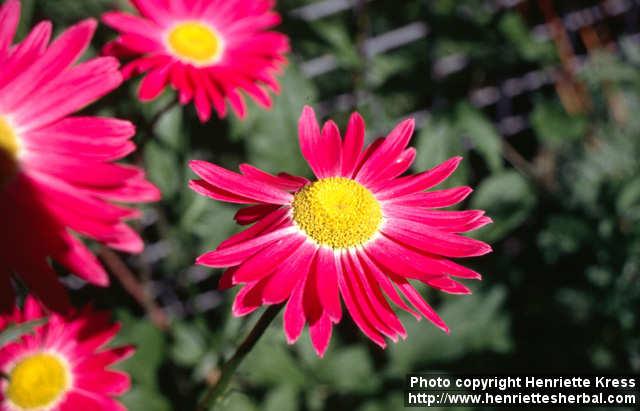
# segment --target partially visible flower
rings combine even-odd
[[[81,311],[64,316],[53,313],[48,316],[44,325],[36,327],[33,333],[25,335],[18,340],[0,347],[0,371],[8,378],[0,380],[0,411],[122,411],[126,409],[113,398],[130,390],[130,376],[124,372],[108,369],[113,365],[131,356],[135,351],[132,346],[105,348],[119,331],[120,326],[111,322],[107,313],[99,313],[87,308]],[[0,316],[0,331],[13,324],[19,324],[46,317],[42,307],[33,297],[27,297],[22,311],[17,307],[11,315]]]
[[[308,322],[312,342],[318,355],[323,355],[329,343],[333,324],[342,320],[341,297],[354,321],[367,336],[381,347],[386,347],[385,336],[395,341],[406,336],[406,331],[389,304],[389,300],[419,319],[424,316],[441,329],[449,331],[444,322],[419,294],[410,282],[414,280],[448,293],[469,294],[469,289],[452,278],[481,279],[479,273],[453,262],[448,258],[479,256],[491,251],[489,244],[459,235],[492,222],[481,210],[455,211],[437,211],[460,202],[472,192],[468,186],[425,192],[444,181],[457,167],[462,158],[455,157],[427,171],[414,175],[401,176],[411,166],[416,154],[415,149],[407,147],[414,129],[414,120],[403,121],[385,138],[381,138],[364,148],[365,123],[358,113],[352,114],[344,141],[335,123],[329,120],[320,131],[313,109],[305,107],[299,123],[299,136],[302,153],[318,179],[313,181],[283,173],[273,175],[246,164],[240,165],[241,175],[202,161],[191,161],[191,169],[203,179],[191,181],[191,187],[199,193],[220,201],[251,205],[238,211],[236,219],[239,224],[252,226],[221,243],[217,249],[199,257],[197,262],[205,266],[227,268],[220,281],[221,289],[244,283],[233,304],[234,315],[243,316],[264,305],[287,302],[284,314],[284,331],[290,344],[297,340]]]
[[[13,289],[10,279],[14,273],[52,309],[65,309],[68,304],[66,293],[49,263],[49,259],[55,260],[88,282],[102,286],[109,285],[108,276],[97,259],[78,238],[77,234],[91,238],[115,249],[139,253],[143,247],[142,239],[123,221],[139,216],[139,211],[115,205],[110,201],[135,202],[159,199],[159,191],[146,180],[142,169],[112,163],[134,151],[135,146],[130,140],[136,130],[130,122],[115,119],[71,115],[119,86],[122,80],[117,60],[111,57],[95,58],[79,64],[74,64],[87,48],[96,26],[95,20],[86,20],[65,31],[49,45],[52,27],[49,21],[38,23],[22,42],[13,45],[12,41],[19,20],[20,4],[17,0],[7,0],[0,9],[0,228],[0,311],[13,308]]]
[[[272,105],[268,89],[279,92],[279,85],[275,78],[286,61],[284,55],[289,50],[288,39],[285,35],[269,30],[280,22],[280,17],[273,9],[275,0],[130,0],[141,16],[120,12],[108,12],[102,17],[105,23],[120,32],[120,36],[105,47],[105,54],[133,60],[123,68],[125,79],[137,73],[146,73],[139,90],[140,100],[147,101],[155,99],[168,84],[178,91],[181,104],[186,104],[193,100],[200,119],[204,122],[210,118],[212,105],[221,119],[227,112],[226,99],[240,118],[246,116],[246,107],[241,91],[247,94],[263,107],[268,108]]]

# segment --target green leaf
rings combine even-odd
[[[249,397],[239,392],[234,391],[220,400],[218,403],[212,405],[210,408],[211,411],[258,411],[257,407]]]
[[[282,384],[268,393],[262,408],[265,411],[295,411],[299,409],[298,398],[298,390],[293,385],[287,384]]]
[[[356,47],[356,43],[350,36],[345,26],[322,22],[318,22],[314,27],[316,31],[329,45],[329,48],[337,59],[341,67],[347,69],[356,69],[362,62],[360,56]]]
[[[127,312],[122,311],[117,314],[122,323],[122,328],[112,345],[120,345],[131,344],[135,345],[136,349],[135,355],[122,363],[118,364],[119,368],[129,373],[132,377],[134,384],[139,386],[144,389],[154,391],[157,387],[157,372],[165,356],[166,345],[163,333],[153,326],[149,321],[134,317]]]
[[[552,215],[543,230],[538,234],[538,244],[546,261],[552,263],[562,256],[577,252],[581,249],[582,244],[589,242],[589,238],[592,233],[588,224],[579,218],[568,215]]]
[[[516,171],[504,171],[504,172],[490,176],[479,185],[471,200],[471,207],[473,208],[485,210],[488,216],[492,218],[495,222],[477,231],[478,236],[487,241],[492,242],[499,240],[521,224],[528,218],[536,203],[536,196],[529,183]]]
[[[363,346],[355,346],[333,351],[328,354],[317,366],[314,370],[315,375],[328,386],[340,393],[372,393],[380,386],[380,379],[376,376],[371,358],[366,350]]]
[[[144,151],[144,157],[146,169],[150,180],[159,187],[163,194],[163,198],[169,198],[174,196],[180,188],[182,183],[182,168],[179,166],[180,162],[174,151],[168,147],[162,145],[155,141],[151,141],[146,144]]]
[[[625,184],[618,195],[616,203],[616,208],[619,215],[632,221],[636,221],[640,220],[640,178],[635,178]]]
[[[281,327],[271,326],[265,333],[258,344],[241,364],[239,373],[245,374],[247,378],[256,384],[265,386],[278,385],[284,382],[298,386],[304,386],[305,375],[301,369],[299,363],[292,357],[291,352],[285,343]]]
[[[146,411],[168,411],[172,409],[170,402],[167,400],[155,390],[149,390],[141,387],[133,386],[133,388],[119,399],[129,410],[134,410],[143,409]]]
[[[471,142],[474,147],[483,157],[490,169],[494,172],[500,171],[503,167],[502,158],[502,144],[500,135],[493,125],[480,111],[465,103],[458,106],[456,111],[457,119],[457,125]]]
[[[536,104],[533,111],[530,116],[530,120],[533,128],[539,138],[545,143],[551,146],[558,146],[563,143],[569,143],[584,137],[587,132],[588,124],[586,117],[577,115],[571,115],[567,114],[563,107],[556,100],[539,100]]]
[[[178,364],[184,366],[192,366],[199,362],[206,351],[206,342],[205,338],[197,327],[187,323],[181,322],[175,322],[172,327],[172,332],[174,340],[171,350],[172,359]]]
[[[182,152],[187,145],[186,143],[188,139],[184,137],[183,114],[183,107],[176,105],[161,116],[154,129],[155,136],[168,148],[176,152]]]
[[[515,46],[518,53],[525,60],[543,63],[552,63],[556,58],[555,46],[549,41],[542,42],[535,38],[520,15],[514,12],[511,12],[504,15],[499,24],[499,28],[503,35]]]
[[[3,346],[13,341],[17,340],[24,335],[32,333],[35,328],[45,324],[48,320],[45,318],[40,319],[19,324],[10,325],[4,330],[0,334],[0,346]]]

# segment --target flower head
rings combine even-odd
[[[246,111],[242,90],[266,109],[272,105],[268,89],[278,92],[279,86],[275,78],[285,62],[284,55],[289,49],[287,36],[268,30],[280,22],[280,16],[273,10],[274,0],[130,0],[141,15],[137,16],[122,12],[108,12],[103,17],[103,22],[120,32],[120,36],[105,47],[105,53],[124,58],[134,59],[122,69],[126,78],[138,73],[147,73],[140,86],[139,96],[142,101],[154,100],[168,84],[178,91],[180,102],[186,104],[193,100],[200,119],[204,122],[210,118],[212,106],[220,117],[224,117],[227,111],[226,99],[239,117],[245,117]]]
[[[67,306],[66,293],[48,262],[50,257],[90,283],[105,286],[109,283],[108,276],[94,255],[77,239],[77,234],[94,239],[118,250],[140,252],[143,246],[141,238],[123,222],[138,215],[136,210],[114,205],[110,201],[136,202],[154,200],[160,196],[158,190],[146,180],[141,169],[112,163],[133,151],[135,147],[130,139],[136,131],[130,122],[112,119],[71,115],[116,88],[122,80],[117,61],[113,57],[95,58],[79,64],[74,64],[87,48],[96,26],[93,20],[84,21],[68,29],[49,45],[52,25],[47,21],[37,24],[21,43],[11,44],[19,20],[20,4],[17,0],[8,0],[0,9],[0,227],[0,310],[12,309],[13,297],[10,275],[15,273],[51,308],[62,309]]]
[[[44,325],[36,327],[33,333],[0,347],[0,370],[8,378],[0,381],[0,411],[83,411],[90,410],[121,411],[125,408],[113,398],[126,392],[130,387],[130,377],[123,372],[111,370],[108,367],[129,357],[134,351],[133,347],[104,348],[119,331],[119,325],[111,323],[106,313],[97,313],[88,308],[66,316],[51,314]],[[13,324],[19,324],[46,317],[42,307],[34,298],[28,297],[22,310],[16,308],[11,315],[0,316],[0,331]]]
[[[452,278],[480,279],[480,274],[454,262],[448,258],[479,256],[492,251],[486,243],[459,235],[492,222],[480,210],[458,211],[436,210],[462,201],[472,190],[466,187],[428,191],[452,174],[462,159],[458,156],[420,174],[400,176],[410,168],[416,154],[415,149],[407,147],[414,129],[414,120],[403,121],[385,138],[380,138],[364,149],[365,124],[359,114],[352,114],[344,140],[331,120],[320,131],[312,108],[306,107],[299,122],[299,136],[302,153],[317,178],[314,182],[284,173],[273,175],[246,164],[240,165],[240,175],[203,161],[191,161],[191,168],[203,179],[191,181],[191,187],[199,193],[220,201],[250,205],[237,212],[237,223],[252,226],[221,243],[218,248],[199,257],[197,263],[212,267],[227,268],[220,281],[221,288],[244,284],[234,301],[233,312],[237,315],[245,315],[266,304],[286,303],[284,315],[284,330],[289,343],[295,342],[308,322],[311,339],[318,355],[323,355],[330,340],[332,325],[339,322],[342,314],[341,298],[354,321],[367,336],[382,347],[386,347],[385,336],[395,341],[406,336],[405,330],[390,305],[389,300],[418,319],[425,317],[447,332],[447,326],[414,288],[410,281],[417,281],[447,293],[468,294],[470,289]]]

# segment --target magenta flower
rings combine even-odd
[[[286,61],[284,55],[289,50],[288,39],[285,35],[269,30],[280,22],[280,16],[273,10],[274,0],[130,0],[141,16],[120,12],[108,12],[102,17],[105,23],[120,32],[120,36],[105,47],[105,53],[125,59],[134,59],[122,69],[126,78],[138,73],[146,73],[139,90],[140,100],[147,101],[155,99],[168,84],[178,91],[181,104],[186,104],[193,100],[200,119],[204,122],[210,118],[212,105],[219,117],[226,117],[226,100],[241,119],[247,113],[242,91],[266,109],[272,105],[268,90],[279,92],[279,86],[275,78]]]
[[[50,314],[45,325],[37,327],[32,334],[28,334],[15,341],[0,347],[0,370],[8,378],[0,380],[0,411],[126,411],[125,407],[113,398],[128,392],[131,384],[129,374],[107,368],[131,356],[135,351],[132,346],[106,348],[120,330],[119,324],[112,324],[107,313],[97,313],[88,308],[64,317],[57,314]],[[27,297],[23,311],[16,307],[11,315],[0,316],[0,332],[10,325],[23,323],[43,318],[46,314],[35,299]]]
[[[301,152],[317,178],[314,182],[286,174],[273,175],[246,164],[240,165],[241,175],[202,161],[191,161],[191,168],[203,179],[191,181],[191,187],[199,193],[220,201],[250,205],[237,212],[237,223],[254,225],[222,242],[218,248],[199,257],[198,264],[227,269],[221,278],[220,289],[244,283],[233,304],[234,315],[243,316],[264,305],[286,303],[284,315],[284,331],[290,344],[298,339],[305,325],[309,323],[310,337],[318,355],[323,356],[329,342],[333,325],[342,319],[341,298],[354,321],[367,336],[381,347],[387,346],[383,335],[394,341],[406,337],[405,329],[390,306],[389,300],[418,319],[425,317],[447,332],[447,326],[410,283],[414,280],[451,294],[469,294],[469,289],[453,278],[480,279],[480,274],[454,262],[448,258],[480,256],[491,251],[490,245],[458,234],[479,228],[491,222],[482,210],[442,211],[436,209],[453,205],[463,200],[472,191],[468,186],[427,192],[451,175],[461,161],[460,157],[453,158],[427,171],[415,175],[399,176],[410,168],[416,154],[415,149],[407,147],[414,129],[414,120],[403,121],[385,138],[380,138],[363,150],[365,125],[359,114],[352,114],[344,141],[335,123],[329,120],[320,131],[312,108],[305,107],[299,125]]]
[[[0,227],[0,311],[13,307],[13,288],[10,281],[11,274],[17,274],[35,294],[51,308],[62,309],[67,306],[67,296],[48,260],[53,259],[90,283],[106,287],[109,282],[107,274],[97,259],[79,239],[78,234],[98,241],[115,249],[131,252],[140,252],[144,245],[137,233],[124,223],[140,214],[137,210],[121,207],[110,202],[139,202],[159,199],[160,193],[145,177],[142,169],[112,163],[133,151],[136,147],[130,140],[136,131],[130,122],[112,119],[71,115],[119,86],[122,80],[117,61],[111,57],[95,58],[79,64],[75,64],[89,44],[96,26],[93,20],[84,21],[68,29],[49,45],[52,25],[47,21],[37,24],[22,42],[12,46],[12,40],[19,20],[20,4],[17,0],[8,0],[0,9]]]

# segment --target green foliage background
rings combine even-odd
[[[368,2],[360,13],[348,10],[307,23],[290,12],[313,1],[281,0],[277,4],[285,19],[280,29],[291,37],[293,49],[288,70],[281,79],[282,93],[268,113],[251,104],[247,121],[214,119],[204,126],[197,121],[193,107],[170,109],[153,125],[153,117],[173,98],[169,91],[153,104],[143,105],[134,97],[138,81],[133,81],[87,110],[126,118],[138,123],[140,149],[130,160],[143,164],[165,195],[161,203],[145,207],[145,218],[138,226],[149,247],[141,257],[122,256],[148,287],[155,301],[172,317],[171,327],[161,332],[116,281],[108,291],[83,286],[73,295],[79,304],[92,300],[101,308],[111,309],[124,325],[119,341],[138,344],[138,355],[121,366],[132,374],[135,388],[123,399],[131,411],[193,410],[198,397],[257,317],[232,319],[229,308],[235,291],[215,292],[219,271],[193,267],[195,257],[238,229],[231,218],[236,209],[198,196],[187,188],[189,158],[207,159],[232,168],[245,161],[272,171],[310,174],[297,148],[296,123],[303,104],[311,104],[344,127],[350,112],[356,108],[366,117],[369,139],[387,132],[401,117],[428,107],[413,142],[419,151],[414,170],[422,170],[459,153],[466,159],[449,185],[468,184],[476,189],[467,206],[484,209],[496,222],[473,235],[493,243],[494,254],[467,262],[485,275],[482,282],[470,284],[474,295],[454,298],[423,289],[453,331],[448,337],[429,324],[402,317],[410,338],[382,351],[368,341],[348,319],[338,326],[325,359],[316,358],[305,336],[295,346],[286,345],[280,324],[273,325],[241,367],[228,394],[216,409],[232,411],[356,410],[365,411],[401,409],[405,373],[419,371],[472,372],[570,372],[637,373],[640,369],[640,116],[640,49],[632,41],[622,41],[616,52],[591,52],[575,75],[589,99],[589,110],[569,115],[552,86],[542,87],[511,103],[532,126],[507,137],[494,126],[502,108],[491,105],[481,111],[470,103],[469,91],[535,70],[559,66],[560,60],[554,42],[533,36],[530,23],[517,10],[488,7],[494,2],[475,0]],[[126,7],[125,0],[25,0],[21,34],[35,20],[52,19],[57,31],[85,17],[96,17],[115,6]],[[413,22],[427,23],[429,34],[396,50],[370,57],[363,54],[363,36],[372,37]],[[302,62],[329,53],[336,56],[337,70],[309,79],[301,73]],[[445,77],[434,74],[434,64],[451,55],[463,55],[467,64]],[[101,26],[94,42],[94,53],[115,34]],[[527,2],[529,16],[536,16],[535,2]],[[564,6],[593,4],[597,1],[565,2]],[[338,100],[333,97],[347,93],[356,97]]]

